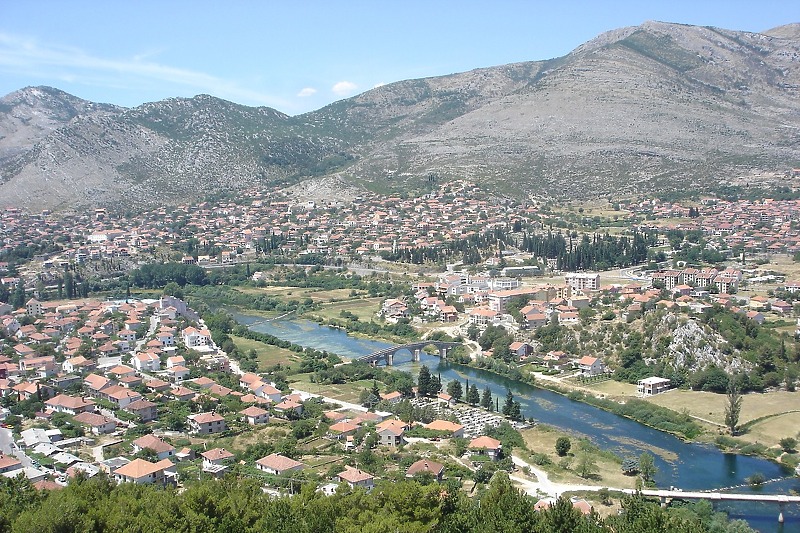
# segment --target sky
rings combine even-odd
[[[190,0],[0,0],[0,96],[28,86],[50,85],[84,99],[130,107],[167,98],[208,94],[248,106],[269,106],[290,115],[300,114],[391,82],[442,75],[516,62],[542,60],[561,56],[605,31],[654,20],[757,32],[800,20],[800,2],[793,0],[527,0],[430,0],[374,1],[322,0]]]

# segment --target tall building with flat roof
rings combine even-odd
[[[565,275],[565,283],[569,285],[574,290],[600,290],[600,275],[596,273],[569,273]]]

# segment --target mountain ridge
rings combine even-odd
[[[382,192],[420,192],[430,179],[471,179],[490,192],[526,197],[579,198],[702,189],[768,175],[780,181],[787,170],[800,165],[800,142],[795,134],[800,125],[800,24],[789,24],[758,33],[648,21],[640,25],[607,31],[559,58],[481,68],[461,73],[392,83],[298,116],[290,116],[270,108],[244,106],[207,95],[168,99],[131,108],[87,102],[57,89],[27,88],[0,98],[0,204],[25,208],[123,207],[180,203],[222,190],[236,191],[255,185],[289,185],[305,180],[323,179]]]

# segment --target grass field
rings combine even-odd
[[[243,293],[253,295],[269,295],[278,297],[286,301],[291,300],[302,300],[309,298],[316,302],[328,302],[342,300],[352,298],[351,293],[352,289],[338,289],[326,290],[318,288],[304,288],[280,286],[270,286],[261,288],[255,287],[237,287],[236,290]],[[356,295],[361,295],[365,291],[356,291]]]
[[[796,412],[778,415],[758,422],[748,429],[746,433],[737,437],[751,442],[757,442],[772,446],[777,445],[781,438],[790,437],[796,438],[800,437],[800,412]]]
[[[574,470],[577,465],[580,452],[578,448],[578,439],[557,429],[546,426],[537,426],[521,432],[529,449],[534,453],[545,453],[553,464],[540,467],[547,471],[551,480],[564,483],[593,484],[606,485],[617,488],[635,488],[635,476],[627,476],[622,473],[620,462],[604,455],[592,454],[597,464],[597,474],[589,479],[581,478]],[[573,456],[570,470],[563,469],[558,465],[562,459],[555,451],[555,443],[558,437],[566,436],[570,438],[572,445],[569,454]]]
[[[289,376],[288,380],[291,387],[328,397],[345,402],[358,403],[361,392],[365,389],[371,388],[373,384],[372,380],[366,380],[349,383],[331,385],[314,383],[310,382],[311,374],[301,374],[297,375]]]
[[[273,442],[282,438],[289,434],[291,429],[288,423],[278,422],[274,422],[272,418],[270,422],[266,427],[243,432],[227,442],[218,441],[214,444],[232,449],[244,450],[249,445],[261,442]]]
[[[249,352],[252,348],[256,351],[258,359],[259,370],[263,371],[268,368],[277,364],[288,365],[295,364],[300,361],[300,357],[292,351],[269,345],[253,340],[236,336],[230,336],[236,345],[242,352]]]
[[[753,442],[757,441],[768,446],[776,446],[781,438],[794,435],[800,427],[800,413],[790,413],[794,411],[800,411],[800,392],[773,392],[764,394],[752,393],[743,396],[740,425],[764,417],[770,417],[756,423],[745,433],[736,437]],[[648,398],[653,403],[680,412],[686,411],[690,415],[724,426],[726,399],[725,395],[706,392],[679,390],[673,390]]]
[[[375,317],[381,305],[382,298],[367,298],[365,299],[354,299],[343,301],[322,304],[322,308],[312,311],[314,315],[320,316],[326,319],[336,319],[341,318],[340,313],[343,311],[347,311],[355,315],[362,321],[369,322],[371,318]]]

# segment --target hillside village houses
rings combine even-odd
[[[185,422],[187,432],[202,438],[226,433],[229,420],[238,420],[250,427],[268,424],[291,411],[302,412],[304,397],[296,394],[284,394],[256,373],[243,373],[236,378],[238,390],[224,386],[204,375],[183,381],[187,386],[169,381],[170,370],[191,366],[202,374],[205,368],[198,357],[192,363],[183,354],[169,355],[158,350],[168,347],[162,336],[164,322],[190,323],[179,310],[174,321],[161,311],[162,302],[101,302],[86,300],[71,311],[84,324],[53,347],[70,353],[52,378],[33,371],[23,372],[15,364],[9,393],[36,399],[41,394],[46,410],[37,419],[48,420],[57,414],[69,415],[75,426],[85,428],[84,436],[64,438],[59,430],[30,429],[24,432],[27,453],[57,457],[63,466],[94,474],[104,468],[117,482],[174,484],[179,482],[178,468],[183,460],[190,460],[191,455],[152,433],[147,433],[131,441],[126,454],[97,464],[86,462],[69,450],[92,445],[95,439],[111,434],[118,435],[133,424],[149,424],[170,413],[162,408],[175,398],[196,406]],[[409,425],[388,417],[389,413],[329,411],[335,422],[331,424],[328,439],[340,441],[344,450],[354,449],[353,432],[362,428],[374,430],[380,446],[396,447],[404,442],[403,435]],[[125,331],[122,322],[152,323],[149,329],[140,328],[141,339],[132,346],[110,357],[102,355],[97,346],[116,340],[118,331]],[[203,472],[217,476],[225,472],[232,463],[233,454],[221,447],[199,452]],[[279,454],[273,454],[253,462],[252,467],[277,475],[305,468],[303,463]],[[374,476],[357,468],[348,467],[334,477],[340,483],[369,490],[374,484]],[[235,395],[247,407],[227,417],[213,411],[198,410],[201,405],[214,405],[229,395]],[[461,425],[439,419],[429,426],[459,436],[465,431]],[[185,336],[175,336],[176,349],[189,350],[182,342]],[[70,393],[57,389],[56,383],[71,384]],[[37,356],[35,344],[32,352],[20,355],[23,359]],[[199,324],[184,326],[181,331],[194,327],[199,331],[206,329]],[[40,470],[32,469],[30,476],[45,476]],[[69,338],[92,339],[73,344]],[[46,315],[51,312],[45,302],[43,311]],[[65,376],[65,368],[77,373]],[[432,473],[441,479],[441,469]]]
[[[271,423],[303,408],[303,399],[286,395],[256,375],[235,383],[216,383],[197,356],[222,357],[221,371],[231,371],[200,318],[179,299],[100,301],[84,298],[56,305],[36,294],[40,280],[51,295],[57,291],[56,281],[69,265],[104,261],[148,261],[150,248],[185,245],[187,237],[170,228],[185,224],[209,252],[186,260],[200,265],[249,260],[267,243],[289,254],[319,254],[345,258],[434,246],[494,228],[507,228],[515,218],[526,220],[539,213],[536,206],[491,206],[471,184],[460,182],[421,198],[363,198],[348,205],[294,205],[291,200],[255,190],[247,203],[222,202],[180,206],[173,211],[158,210],[125,220],[77,214],[61,218],[46,214],[34,215],[11,209],[0,213],[0,246],[9,250],[45,235],[59,242],[60,250],[37,258],[17,274],[7,276],[0,265],[0,280],[7,289],[20,285],[27,293],[19,310],[0,301],[0,327],[11,340],[12,356],[0,361],[0,394],[44,401],[35,423],[45,425],[68,415],[87,435],[65,438],[60,429],[32,427],[24,431],[25,452],[44,458],[44,451],[70,462],[69,452],[111,434],[170,418],[169,402],[178,401],[190,406],[191,414],[175,422],[199,439],[226,433],[229,421],[253,427]],[[564,282],[551,285],[509,276],[448,272],[433,284],[418,283],[413,297],[383,302],[382,311],[387,320],[425,320],[480,328],[501,324],[518,337],[510,348],[518,359],[537,357],[548,367],[591,373],[603,367],[601,360],[582,354],[540,353],[529,334],[550,324],[579,325],[582,311],[591,305],[630,321],[661,306],[699,313],[715,302],[756,319],[792,312],[790,304],[777,298],[738,300],[734,294],[750,274],[733,268],[720,270],[679,267],[654,273],[651,281],[602,286],[597,273],[565,273]],[[790,224],[800,215],[800,202],[717,202],[703,205],[702,216],[675,227],[708,235],[722,251],[740,249],[747,255],[792,254],[800,250],[800,237]],[[150,446],[133,445],[118,451],[122,455],[99,463],[119,482],[176,483],[178,461],[189,460],[192,450],[157,445],[151,432]],[[405,444],[410,425],[398,420],[368,421],[346,414],[331,425],[342,424],[327,437],[346,447],[353,427],[374,429],[380,446],[395,447]],[[248,465],[273,475],[306,467],[302,462],[274,453]],[[666,218],[685,212],[675,203],[626,204],[631,213]],[[473,453],[498,457],[502,451],[498,441],[482,436],[469,443]],[[215,408],[232,395],[246,406],[226,414]],[[342,483],[367,484],[357,469],[336,476]],[[0,468],[15,468],[14,460],[0,458]],[[800,282],[787,280],[786,291],[800,290]],[[269,280],[269,272],[253,273],[253,280]],[[419,468],[437,475],[436,462]],[[453,423],[451,434],[460,434]]]

